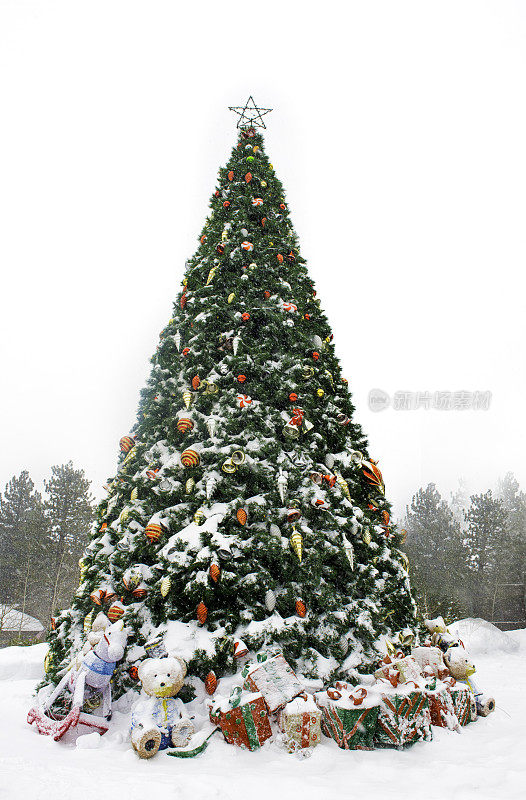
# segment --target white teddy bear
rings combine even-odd
[[[162,658],[150,658],[141,663],[138,670],[138,675],[142,685],[141,697],[134,706],[132,713],[131,739],[133,747],[141,758],[151,758],[161,749],[165,749],[171,746],[178,747],[185,746],[194,732],[193,724],[185,714],[185,708],[181,700],[175,698],[183,684],[187,669],[186,664],[181,658],[171,656]]]

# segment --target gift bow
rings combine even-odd
[[[303,421],[304,413],[303,409],[299,408],[294,408],[292,411],[292,416],[290,422],[290,424],[294,425],[298,427],[301,427]]]

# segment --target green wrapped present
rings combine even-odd
[[[325,691],[316,693],[315,698],[317,704],[322,711],[321,730],[327,736],[334,739],[340,748],[345,749],[372,750],[379,708],[379,695],[362,686],[354,687],[339,682]]]
[[[413,744],[418,741],[430,741],[432,737],[429,702],[424,689],[411,682],[407,684],[401,684],[395,688],[386,681],[380,681],[377,685],[381,692],[381,700],[374,740],[377,745],[383,747],[403,747]]]

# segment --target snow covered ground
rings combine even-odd
[[[116,712],[110,731],[103,738],[94,733],[56,743],[27,725],[26,718],[35,685],[41,675],[46,645],[0,650],[0,703],[2,723],[0,727],[0,799],[5,800],[119,800],[126,797],[183,800],[229,800],[269,798],[300,798],[306,800],[355,797],[369,800],[416,799],[463,800],[467,798],[526,798],[525,720],[526,716],[526,630],[500,636],[488,629],[484,637],[478,626],[459,624],[458,633],[476,661],[478,682],[496,698],[497,706],[495,713],[466,727],[461,734],[433,727],[434,742],[417,744],[406,751],[378,750],[371,752],[343,751],[326,738],[307,759],[288,754],[272,741],[256,753],[245,752],[227,744],[217,733],[204,753],[193,759],[174,759],[163,753],[148,761],[139,760],[123,736],[127,717]]]

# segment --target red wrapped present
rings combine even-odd
[[[412,681],[401,684],[394,689],[387,681],[381,681],[374,687],[381,691],[381,699],[376,730],[374,740],[377,745],[387,747],[403,747],[422,740],[428,741],[432,740],[431,721],[428,699],[423,688]]]
[[[283,656],[281,654],[271,657],[260,656],[261,661],[248,665],[243,669],[242,674],[245,680],[245,688],[257,692],[261,692],[270,713],[276,712],[297,696],[305,691],[305,688]]]
[[[268,713],[262,695],[257,693],[242,692],[240,688],[237,693],[233,692],[230,699],[218,697],[213,703],[209,703],[209,714],[211,722],[220,727],[227,742],[249,750],[257,750],[272,734]]]
[[[315,694],[316,703],[322,710],[321,730],[327,736],[334,739],[340,748],[349,749],[372,750],[378,715],[380,698],[378,694],[370,691],[364,687],[353,687],[343,683],[336,683],[334,687]]]
[[[411,681],[418,683],[422,677],[418,663],[410,656],[404,657],[401,653],[393,656],[387,656],[383,659],[379,668],[374,674],[376,678],[380,679],[385,678],[395,687],[400,683]]]
[[[434,679],[428,684],[425,691],[429,704],[432,725],[440,727],[446,727],[452,730],[459,730],[459,722],[456,715],[453,701],[450,689],[450,682],[455,680],[451,677],[447,682]]]
[[[312,696],[305,693],[290,701],[280,712],[278,719],[279,727],[284,734],[292,750],[303,748],[313,747],[320,743],[321,735],[321,711],[316,705]]]

